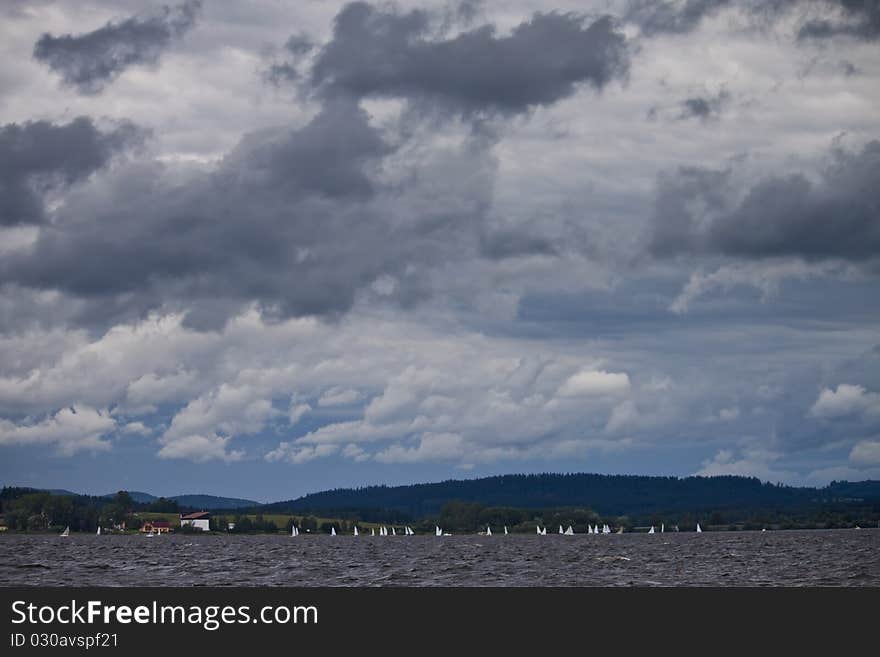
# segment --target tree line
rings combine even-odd
[[[81,495],[58,495],[51,492],[19,487],[4,487],[0,492],[0,515],[3,519],[3,524],[11,531],[39,531],[60,530],[69,526],[72,531],[96,531],[98,526],[109,528],[125,524],[126,529],[138,529],[143,521],[135,514],[140,511],[168,513],[179,513],[181,509],[176,501],[163,498],[147,503],[136,503],[127,491],[120,491],[111,497],[100,497]]]

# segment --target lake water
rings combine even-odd
[[[560,536],[556,535],[367,537],[309,535],[296,537],[259,535],[176,535],[157,537],[72,535],[66,538],[53,535],[0,535],[0,584],[46,586],[185,586],[189,585],[238,586],[632,586],[880,586],[880,529],[856,530],[689,533]]]

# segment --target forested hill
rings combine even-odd
[[[493,506],[538,509],[569,507],[587,507],[601,514],[641,516],[658,512],[694,512],[706,510],[775,508],[788,509],[827,503],[862,501],[880,501],[880,481],[836,482],[825,488],[792,487],[763,483],[759,479],[733,476],[676,478],[669,477],[585,474],[569,474],[504,475],[470,480],[457,480],[402,486],[375,486],[353,489],[334,489],[260,507],[263,512],[307,512],[311,513],[377,510],[397,511],[418,518],[438,514],[445,503],[455,500]]]

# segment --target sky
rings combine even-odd
[[[575,471],[686,476],[736,474],[801,486],[880,478],[880,3],[870,0],[501,1],[373,2],[187,0],[176,5],[130,0],[8,0],[0,5],[0,482],[100,494],[124,488],[164,495],[204,492],[271,502],[333,487],[408,483],[514,472]]]

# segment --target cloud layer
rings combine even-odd
[[[880,150],[876,110],[880,96],[871,3],[726,1],[466,4],[278,3],[194,3],[147,11],[137,2],[46,2],[0,9],[0,330],[0,476],[71,488],[109,476],[124,458],[134,487],[148,488],[154,467],[218,493],[277,498],[328,485],[445,477],[462,471],[572,469],[679,474],[748,474],[795,483],[878,476],[880,311],[875,301],[880,270]]]

